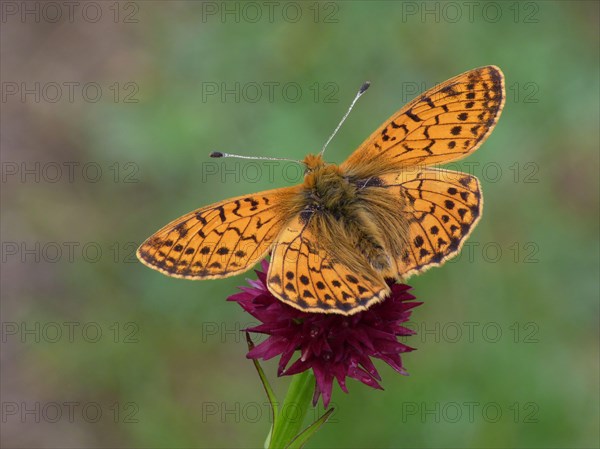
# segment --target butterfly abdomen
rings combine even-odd
[[[388,189],[376,186],[364,188],[359,191],[359,199],[353,212],[364,235],[370,240],[372,249],[370,253],[365,251],[372,266],[382,273],[383,277],[396,278],[398,274],[392,264],[392,260],[396,259],[407,246],[409,230],[409,224],[405,214],[406,200],[402,197],[390,194]]]
[[[375,235],[369,234],[367,230],[360,229],[358,236],[357,249],[367,260],[370,266],[378,272],[387,272],[391,267],[391,261],[385,250],[382,246],[383,242],[379,241]]]

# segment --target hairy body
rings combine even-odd
[[[328,249],[333,260],[342,260],[352,271],[362,273],[372,278],[379,279],[385,277],[398,278],[398,273],[393,272],[393,259],[399,256],[407,236],[407,221],[403,213],[404,201],[384,188],[382,180],[377,177],[362,179],[350,176],[336,164],[328,164],[318,155],[308,155],[304,161],[307,168],[305,179],[297,196],[299,213],[303,224],[308,227],[312,234],[319,236],[319,245]]]

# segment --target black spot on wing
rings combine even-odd
[[[445,94],[449,96],[455,96],[459,94],[459,92],[454,89],[455,84],[450,84],[452,85],[445,86],[444,88],[440,89],[440,92]]]
[[[412,120],[415,122],[419,122],[423,120],[418,117],[418,116],[412,113],[412,110],[408,110],[407,112],[406,110],[406,115]]]
[[[354,284],[358,284],[359,281],[358,280],[355,276],[351,275],[346,275],[346,279],[350,282]]]
[[[269,279],[269,283],[271,283],[275,285],[281,286],[281,279],[279,275],[278,274],[275,274]]]
[[[188,229],[185,226],[185,222],[184,222],[175,226],[174,229],[177,233],[178,232],[180,238],[184,238],[187,234],[188,233]]]
[[[222,222],[223,222],[227,219],[226,218],[225,212],[223,206],[219,206],[215,209],[219,211],[219,217],[221,221]]]
[[[201,213],[197,212],[195,215],[195,218],[204,225],[208,224],[207,223],[206,219],[203,217]]]
[[[300,212],[299,216],[300,220],[300,222],[304,225],[306,225],[309,221],[311,217],[314,212],[312,209],[307,208]]]

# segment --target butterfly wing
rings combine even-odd
[[[359,178],[368,178],[386,172],[394,172],[405,167],[420,165],[424,166],[447,162],[464,157],[476,150],[493,129],[503,108],[505,98],[504,77],[500,69],[494,66],[485,66],[461,74],[427,91],[403,107],[369,137],[363,143],[341,166],[346,172]]]
[[[340,260],[334,260],[331,256],[331,251],[319,244],[318,233],[298,216],[290,221],[280,234],[274,247],[267,280],[269,290],[282,301],[294,307],[309,312],[334,313],[349,315],[365,309],[371,305],[382,300],[390,291],[382,276],[378,276],[368,268],[358,271],[352,270]]]
[[[415,172],[402,171],[398,174],[388,174],[380,178],[386,189],[399,197],[399,203],[404,204],[405,211],[400,212],[406,215],[408,226],[408,237],[400,254],[395,261],[395,269],[399,276],[403,279],[432,267],[440,265],[458,253],[460,249],[481,216],[483,203],[479,182],[476,177],[464,173],[440,169],[425,169]]]
[[[248,270],[269,251],[275,239],[286,222],[298,191],[298,187],[277,189],[230,199],[191,212],[171,222],[146,240],[137,251],[138,258],[144,264],[169,276],[193,279],[206,279],[228,277]]]

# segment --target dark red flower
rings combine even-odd
[[[391,295],[382,302],[351,316],[302,312],[282,302],[270,293],[266,286],[267,261],[262,261],[262,272],[257,270],[258,280],[248,280],[250,286],[239,287],[243,292],[230,296],[228,300],[238,302],[243,309],[263,323],[246,330],[269,335],[267,339],[258,345],[247,354],[247,358],[268,360],[280,354],[278,375],[293,375],[312,368],[316,379],[316,384],[313,405],[317,403],[321,394],[326,408],[330,401],[334,377],[343,391],[348,393],[345,381],[348,376],[374,388],[382,389],[379,383],[381,378],[370,357],[380,358],[401,374],[407,374],[402,365],[400,354],[414,349],[398,341],[397,337],[412,335],[416,332],[400,325],[409,319],[412,309],[422,303],[411,301],[416,298],[407,291],[412,287],[407,285],[390,283]],[[289,364],[297,350],[300,356]]]

